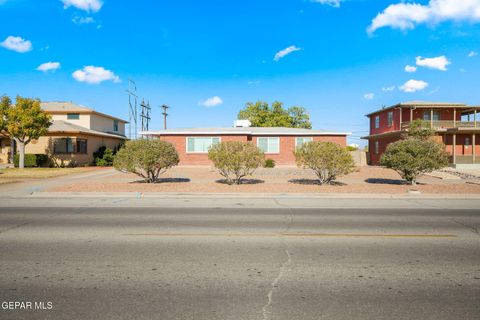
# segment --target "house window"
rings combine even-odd
[[[279,142],[279,137],[259,137],[257,140],[257,145],[264,153],[268,153],[272,154],[275,153],[279,153],[280,149]]]
[[[433,118],[431,118],[431,111],[428,110],[423,112],[423,120],[428,121],[432,120],[435,121],[439,121],[440,119],[440,112],[435,110],[433,112]]]
[[[67,119],[70,120],[79,120],[80,116],[80,114],[76,113],[68,113],[67,115]]]
[[[305,143],[312,142],[313,140],[313,138],[311,137],[296,137],[295,144],[296,147],[300,146]]]
[[[73,146],[72,139],[70,138],[60,138],[54,140],[54,154],[58,154],[73,153]]]
[[[378,116],[375,116],[375,127],[376,129],[380,128],[380,116],[376,115]]]
[[[187,140],[187,153],[207,153],[210,148],[212,145],[220,143],[220,137],[188,137]]]
[[[393,124],[393,112],[388,112],[388,125],[390,128]]]
[[[374,150],[375,154],[379,154],[379,141],[375,141],[374,144]]]
[[[465,147],[469,147],[471,143],[470,144],[470,139],[469,137],[465,137],[464,144]]]
[[[119,125],[118,120],[114,120],[113,123],[113,130],[114,132],[118,132],[119,130]]]
[[[76,153],[86,154],[87,152],[87,140],[85,139],[77,139],[76,142]]]

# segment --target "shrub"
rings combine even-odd
[[[357,147],[353,146],[348,146],[347,145],[346,150],[350,152],[357,151],[358,149]]]
[[[125,146],[118,151],[114,158],[114,167],[118,170],[132,172],[144,178],[146,182],[153,183],[158,181],[158,177],[171,167],[176,166],[179,162],[179,156],[173,145],[168,142],[160,140],[149,140],[141,139],[126,142]]]
[[[380,164],[397,171],[409,184],[416,184],[417,177],[422,174],[439,169],[448,165],[448,155],[444,150],[442,145],[431,139],[425,140],[424,138],[420,139],[416,138],[411,138],[389,144],[385,152],[380,160]]]
[[[346,149],[335,143],[331,142],[325,142],[315,141],[302,144],[294,151],[297,165],[304,168],[309,168],[313,170],[317,176],[320,184],[329,184],[334,181],[337,177],[347,174],[353,171],[354,165],[354,161],[352,157]]]
[[[93,157],[94,155],[94,162],[96,166],[111,166],[113,165],[114,157],[114,151],[111,149],[104,146],[103,146],[99,148],[97,152],[94,152]]]
[[[257,147],[250,143],[246,143],[238,141],[231,141],[227,142],[222,142],[211,147],[208,153],[208,157],[214,164],[229,185],[234,184],[240,184],[243,177],[252,175],[254,171],[264,163],[264,153]]]
[[[264,167],[267,168],[274,168],[276,164],[275,160],[271,159],[266,159],[265,162]]]
[[[39,167],[48,166],[49,164],[49,159],[48,155],[44,154],[25,154],[24,165],[26,167]],[[14,157],[14,166],[18,168],[19,166],[19,154],[15,154]]]

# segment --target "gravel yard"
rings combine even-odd
[[[339,179],[336,185],[321,186],[316,184],[314,172],[293,167],[279,167],[272,169],[259,169],[252,177],[248,177],[244,184],[230,186],[220,182],[223,178],[211,167],[184,167],[173,168],[163,175],[161,183],[151,184],[144,183],[139,176],[128,173],[117,172],[107,177],[95,178],[45,190],[59,192],[164,192],[189,193],[193,192],[206,193],[234,193],[238,192],[255,193],[365,193],[394,194],[405,193],[411,190],[417,190],[425,194],[480,194],[480,184],[476,181],[461,179],[442,179],[431,176],[422,176],[417,186],[405,185],[398,174],[392,170],[376,167],[360,167],[354,172]]]

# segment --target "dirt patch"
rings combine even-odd
[[[214,193],[235,193],[239,192],[252,193],[355,193],[398,194],[405,193],[411,190],[417,190],[425,194],[480,194],[480,185],[469,184],[461,180],[448,181],[426,176],[419,178],[420,185],[414,186],[406,185],[395,171],[383,168],[373,167],[361,167],[354,172],[340,179],[333,185],[320,185],[316,182],[314,173],[309,170],[288,167],[269,169],[262,169],[246,179],[247,183],[239,185],[228,185],[220,182],[224,179],[212,168],[208,167],[176,167],[166,173],[159,183],[151,184],[143,183],[138,176],[132,174],[119,172],[110,176],[96,179],[95,176],[87,182],[83,181],[51,189],[46,191],[67,192],[145,192]]]

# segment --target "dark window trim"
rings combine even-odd
[[[63,138],[55,138],[53,141],[53,152],[55,155],[70,154],[88,154],[88,139],[80,138],[76,138],[74,139],[67,137]],[[65,142],[65,146],[66,150],[65,152],[61,152],[56,150],[56,142],[60,140],[64,140],[68,141],[69,139],[71,146],[71,152],[68,151],[68,142]],[[85,141],[85,147],[84,152],[79,150],[79,145],[80,147],[79,141]]]

